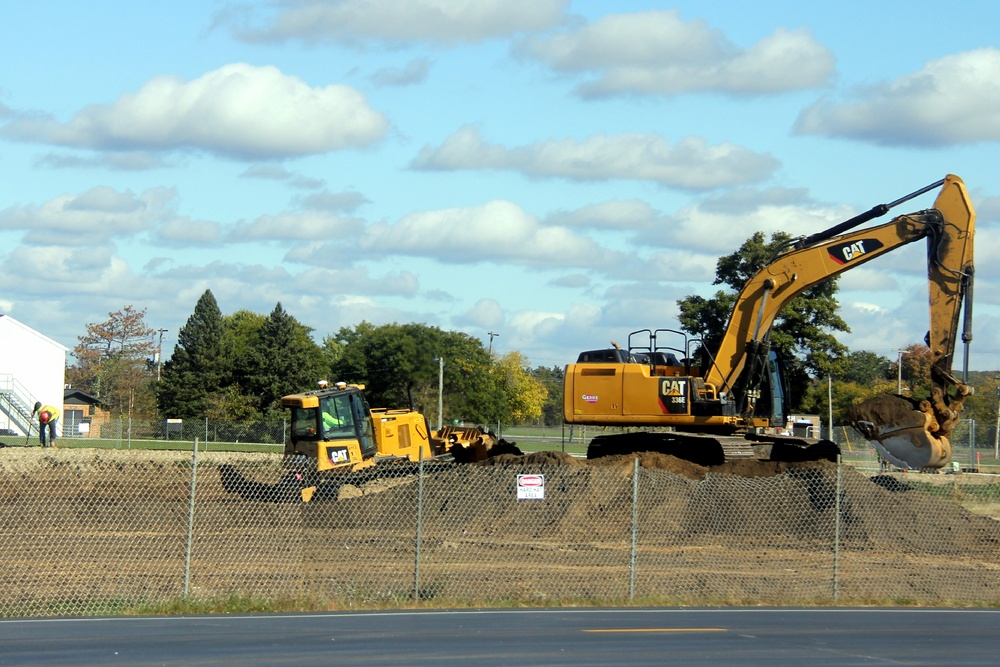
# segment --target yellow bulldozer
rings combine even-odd
[[[411,408],[371,408],[365,398],[364,385],[338,382],[333,385],[322,379],[316,390],[284,396],[280,405],[291,412],[291,432],[284,449],[285,460],[292,470],[276,484],[265,484],[246,479],[231,465],[219,466],[224,488],[248,499],[278,501],[301,499],[307,503],[314,498],[335,499],[341,485],[352,480],[394,477],[416,473],[416,464],[442,465],[477,462],[505,453],[522,454],[515,444],[499,438],[484,428],[449,425],[432,432],[424,415]]]

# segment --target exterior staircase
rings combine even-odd
[[[0,427],[18,431],[20,436],[29,434],[32,423],[32,408],[37,399],[11,374],[0,374],[0,424],[5,421],[10,425]]]

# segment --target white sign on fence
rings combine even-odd
[[[544,475],[524,474],[519,474],[517,477],[517,500],[528,499],[544,499]]]

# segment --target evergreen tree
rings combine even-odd
[[[279,302],[261,326],[258,335],[248,351],[248,365],[242,378],[249,393],[256,397],[258,409],[267,418],[281,418],[280,398],[285,395],[315,389],[317,380],[324,379],[322,350],[311,338],[312,329],[303,325],[285,311]]]
[[[209,289],[198,300],[192,314],[178,332],[178,341],[170,358],[164,363],[157,393],[157,400],[161,416],[172,418],[193,419],[207,416],[210,405],[210,396],[221,389],[229,375],[228,358],[223,352],[223,324],[222,315],[214,296]]]

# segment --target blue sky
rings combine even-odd
[[[321,337],[360,323],[419,322],[494,340],[496,352],[523,351],[531,365],[558,366],[642,328],[677,328],[677,300],[691,294],[712,295],[715,263],[756,231],[810,234],[954,173],[964,178],[978,211],[973,370],[1000,369],[1000,316],[992,251],[1000,218],[1000,186],[996,178],[1000,132],[1000,11],[991,2],[829,3],[775,2],[565,2],[557,0],[424,0],[90,3],[38,1],[5,5],[0,45],[0,250],[4,273],[0,310],[71,348],[86,326],[127,305],[146,309],[149,326],[165,329],[165,357],[201,294],[210,288],[226,315],[242,309],[267,314],[277,302]],[[842,276],[839,296],[848,346],[894,358],[898,349],[923,340],[927,322],[924,246],[915,243]],[[932,193],[894,210],[895,215],[931,206]]]

